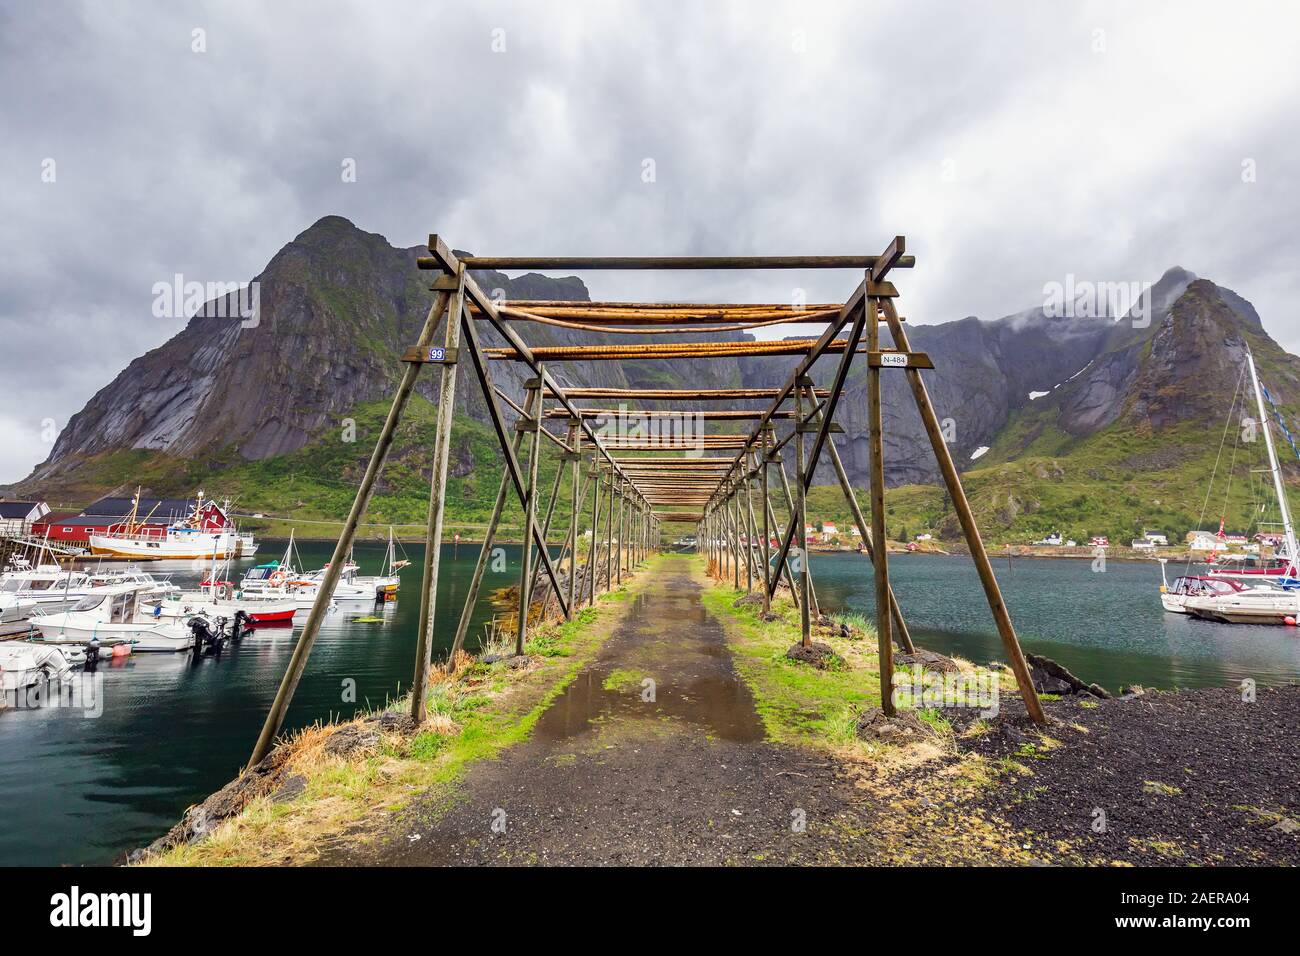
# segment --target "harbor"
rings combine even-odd
[[[92,720],[69,708],[0,712],[0,813],[14,824],[0,833],[0,856],[14,864],[104,864],[119,861],[169,828],[183,811],[223,785],[238,771],[293,647],[295,629],[269,628],[254,632],[220,656],[136,655],[101,669],[103,712]],[[1240,628],[1163,614],[1151,601],[1158,570],[1152,564],[1122,563],[1096,575],[1074,560],[1018,559],[1002,586],[1031,647],[1115,692],[1132,683],[1154,689],[1235,687],[1245,678],[1267,687],[1300,682],[1300,641],[1286,628]],[[413,546],[402,592],[378,608],[349,606],[326,619],[319,649],[325,665],[304,677],[289,723],[290,730],[380,707],[407,692],[419,602],[410,585],[421,578],[423,551]],[[962,612],[978,595],[979,581],[961,558],[899,556],[895,586],[913,612],[915,637],[923,646],[976,661],[996,660],[999,643],[986,615]],[[871,598],[858,586],[867,561],[858,554],[813,555],[813,572],[828,610],[870,614]],[[441,564],[444,592],[454,602],[466,595],[477,555],[474,547],[444,545]],[[507,545],[508,570],[486,572],[491,591],[515,583],[519,548]],[[485,595],[474,610],[472,631],[479,639],[499,609]],[[365,569],[378,568],[385,556],[382,544],[358,545],[358,561]],[[322,564],[330,552],[322,543],[302,544],[304,561]],[[455,634],[445,622],[437,628],[437,649],[445,653]],[[192,572],[180,568],[173,577],[182,585],[195,579]],[[355,695],[347,695],[345,681],[355,681]],[[267,541],[269,552],[286,543]]]

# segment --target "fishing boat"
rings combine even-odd
[[[153,618],[186,619],[198,614],[213,618],[235,619],[241,612],[249,625],[291,624],[299,608],[296,602],[279,596],[266,594],[247,594],[234,588],[232,582],[222,579],[215,558],[210,573],[197,590],[180,591],[152,597],[142,603],[142,613]]]
[[[140,489],[136,491],[130,512],[120,523],[102,534],[89,534],[91,554],[123,557],[179,559],[187,560],[249,556],[258,548],[251,536],[240,534],[231,523],[218,527],[204,515],[204,493],[200,490],[189,515],[163,527],[149,523],[152,511],[141,520],[139,516]]]
[[[244,575],[239,586],[239,592],[243,598],[261,598],[293,603],[298,610],[310,609],[314,605],[319,588],[317,583],[306,581],[297,567],[297,554],[292,531],[282,560],[260,564],[249,569]],[[331,598],[329,608],[333,610],[337,606]]]
[[[144,614],[141,604],[141,590],[132,584],[110,586],[83,598],[71,610],[36,614],[31,618],[44,640],[54,641],[65,640],[86,642],[92,639],[128,641],[136,652],[182,651],[193,645],[193,634],[186,621],[157,619]]]
[[[57,647],[45,647],[25,641],[0,641],[0,692],[9,694],[52,681],[64,679],[72,673],[72,666],[64,652]]]

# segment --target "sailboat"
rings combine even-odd
[[[399,572],[410,564],[409,560],[396,558],[396,541],[392,526],[390,526],[387,548],[384,561],[378,575],[370,576],[355,576],[353,580],[360,585],[372,587],[376,596],[385,597],[397,594],[400,584]]]
[[[1300,584],[1294,563],[1297,547],[1278,456],[1274,444],[1259,377],[1252,353],[1246,348],[1246,363],[1267,451],[1269,467],[1283,527],[1284,563],[1279,567],[1267,569],[1210,570],[1206,575],[1179,577],[1171,589],[1164,579],[1164,564],[1162,560],[1162,603],[1166,609],[1224,623],[1287,624],[1294,625],[1300,614]],[[1246,587],[1237,579],[1244,576],[1259,587]]]

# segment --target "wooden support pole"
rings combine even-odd
[[[615,489],[615,477],[611,468],[609,479],[606,525],[605,572],[606,590],[612,590],[614,585],[613,550],[613,535],[615,507],[614,503]]]
[[[532,436],[528,468],[528,479],[525,503],[525,528],[531,528],[535,523],[537,507],[537,482],[541,452],[542,410],[541,399],[542,382],[540,372],[534,389],[540,398],[536,404],[537,412],[529,424]],[[516,636],[516,656],[524,655],[531,598],[531,569],[532,543],[529,536],[525,533],[522,554],[518,617]],[[547,550],[547,541],[544,533],[538,547],[544,554]]]
[[[804,478],[804,432],[800,429],[796,429],[795,437],[796,451],[796,461],[795,478],[797,532],[800,545],[802,600],[800,610],[801,634],[801,643],[806,648],[811,648],[811,607],[812,603],[809,570],[810,563],[808,549],[805,485]],[[797,420],[801,422],[803,417],[803,389],[797,389],[795,393]]]
[[[768,455],[772,429],[764,428],[762,432],[762,443],[760,456],[762,509],[763,514],[762,523],[763,589],[763,611],[765,616],[771,612],[771,582],[770,527],[768,517],[770,506],[769,483],[769,467]]]
[[[581,443],[581,430],[575,428],[573,432],[572,458],[570,471],[571,485],[571,511],[569,541],[570,559],[567,587],[568,591],[568,608],[566,612],[566,619],[572,619],[576,605],[575,601],[579,515],[581,507],[581,496],[579,487]]]
[[[889,717],[896,713],[893,698],[893,651],[889,591],[887,534],[885,516],[885,495],[883,453],[883,434],[880,367],[868,367],[869,468],[872,521],[873,559],[882,711]],[[879,350],[879,323],[874,321],[877,311],[877,299],[867,298],[866,305],[868,314],[873,320],[867,323],[869,350]]]
[[[426,533],[426,550],[423,574],[414,677],[412,687],[411,715],[418,727],[424,722],[426,715],[426,692],[433,645],[442,529],[444,520],[449,453],[452,437],[457,364],[443,364],[441,368],[441,378],[434,445],[430,497]],[[452,297],[446,332],[446,349],[458,349],[464,303],[464,269],[458,275],[458,286]]]
[[[751,488],[751,479],[748,467],[746,467],[744,481],[745,500],[744,505],[745,541],[744,549],[745,553],[746,587],[747,594],[753,591],[754,576],[753,551],[754,539],[753,514]],[[745,460],[747,466],[751,456],[746,453]]]
[[[601,477],[597,458],[593,454],[590,479],[592,486],[592,517],[591,540],[587,565],[587,576],[588,606],[593,607],[596,597],[596,580],[598,572],[597,560],[599,537],[600,497]]]
[[[307,619],[295,645],[285,672],[246,767],[253,768],[268,755],[280,730],[318,634],[362,519],[373,495],[375,485],[389,454],[398,424],[413,391],[421,365],[406,365],[393,400],[331,559]],[[435,295],[417,343],[427,348],[447,307],[449,294],[441,291]],[[448,325],[456,324],[453,316]]]
[[[976,522],[942,432],[938,417],[919,372],[908,367],[905,372],[946,486],[974,561],[1004,648],[1030,717],[1036,724],[1045,725],[1049,722],[1033,684],[1026,661]],[[910,351],[907,335],[891,300],[885,299],[881,304],[896,347],[902,351]]]

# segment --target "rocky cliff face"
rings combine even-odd
[[[38,490],[42,482],[73,475],[88,456],[120,449],[151,449],[221,465],[284,455],[339,425],[359,403],[384,398],[401,374],[400,354],[417,336],[433,296],[413,260],[422,250],[393,248],[382,236],[361,231],[340,216],[323,218],[284,247],[259,275],[261,307],[257,326],[244,329],[238,320],[196,317],[169,342],[137,359],[68,423],[48,458],[21,486]],[[1034,309],[991,322],[977,319],[911,327],[912,347],[929,352],[937,367],[926,379],[960,465],[994,441],[1016,411],[1032,406],[1070,435],[1089,435],[1126,415],[1157,426],[1218,412],[1217,390],[1232,389],[1246,339],[1272,368],[1285,400],[1300,393],[1294,360],[1268,339],[1253,308],[1236,294],[1174,268],[1153,288],[1154,315],[1146,328],[1106,319],[1060,319]],[[775,359],[613,363],[556,366],[559,377],[574,384],[619,387],[773,387],[789,376],[790,361]],[[928,482],[937,476],[929,446],[902,373],[885,375],[886,457],[890,483]],[[836,415],[847,431],[837,439],[852,479],[864,484],[867,466],[865,366],[858,362]],[[515,300],[590,298],[580,279],[476,273],[479,284]],[[534,345],[571,344],[603,338],[530,323],[521,332]],[[458,411],[486,422],[486,405],[472,374],[458,376]],[[522,399],[523,366],[494,362],[492,370],[500,386]],[[837,357],[827,357],[813,376],[822,383],[831,379]],[[418,388],[433,400],[437,376],[425,374]],[[486,345],[501,344],[490,327],[482,325]],[[604,336],[607,341],[636,342],[637,336]],[[720,333],[689,338],[733,338]],[[818,480],[834,480],[828,468]]]

